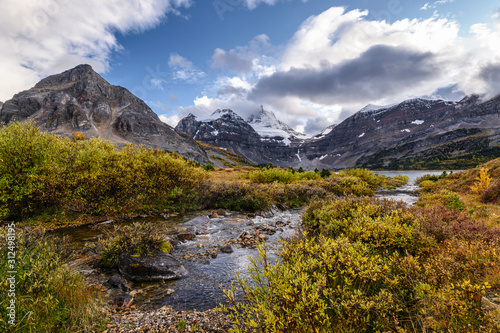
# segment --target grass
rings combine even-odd
[[[2,268],[0,272],[0,287],[3,294],[0,301],[0,327],[4,328],[3,332],[86,332],[102,330],[105,316],[102,303],[97,289],[86,284],[78,274],[69,270],[64,264],[64,244],[56,240],[47,238],[43,231],[37,230],[28,232],[21,229],[15,229],[16,238],[15,271],[15,296],[16,318],[15,325],[8,324],[7,305],[11,298],[7,297],[8,285],[7,277],[11,275],[5,259],[9,250],[4,241],[0,246],[0,253],[2,260]]]

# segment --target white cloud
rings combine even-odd
[[[420,9],[421,10],[423,10],[434,9],[438,7],[438,5],[442,5],[448,3],[452,3],[456,0],[438,0],[440,1],[436,1],[433,3],[429,3],[429,2],[423,5]]]
[[[170,57],[168,64],[170,67],[186,69],[192,69],[194,66],[192,62],[183,57],[178,54],[171,54]]]
[[[159,24],[168,13],[179,14],[179,10],[190,5],[191,0],[91,0],[81,1],[59,0],[2,0],[2,18],[0,22],[0,75],[0,100],[10,99],[13,94],[28,88],[47,75],[63,71],[82,63],[87,63],[93,66],[95,70],[101,73],[107,71],[109,57],[112,52],[121,48],[115,36],[115,32],[126,33],[142,32]]]
[[[165,115],[159,115],[160,120],[165,123],[173,127],[175,127],[177,124],[181,119],[179,116],[180,115],[174,115],[169,117]]]
[[[194,83],[206,76],[204,72],[195,67],[193,63],[187,59],[177,54],[171,54],[168,64],[172,71],[172,79],[180,81],[184,81],[188,83]]]

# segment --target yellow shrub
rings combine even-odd
[[[475,184],[471,186],[471,190],[475,193],[480,195],[481,194],[489,187],[491,180],[491,178],[488,173],[488,168],[484,167],[480,169],[480,173],[479,177],[475,178],[476,182]]]

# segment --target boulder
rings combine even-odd
[[[222,253],[233,253],[234,251],[231,245],[228,244],[228,245],[221,247],[220,250]]]
[[[127,293],[123,293],[116,296],[114,300],[112,305],[113,307],[114,308],[118,310],[122,310],[126,309],[130,307],[133,301],[134,297]]]
[[[162,252],[157,252],[150,255],[142,255],[138,257],[123,253],[119,257],[119,272],[129,280],[139,282],[161,280],[165,280],[178,279],[188,274],[187,271],[180,261],[168,253]]]
[[[130,288],[127,281],[124,279],[118,274],[114,274],[107,282],[111,287],[120,289],[123,291],[128,291],[131,289]]]

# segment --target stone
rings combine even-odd
[[[119,262],[119,272],[129,280],[137,282],[178,279],[188,274],[188,272],[179,260],[167,253],[163,252],[157,252],[149,256],[134,257],[128,254],[120,254],[118,262]]]
[[[130,289],[130,287],[127,281],[118,274],[114,274],[107,282],[111,287],[120,289],[123,291],[129,291]]]
[[[228,244],[228,245],[221,247],[220,250],[222,253],[233,253],[234,251],[232,246]]]
[[[180,232],[177,236],[177,238],[181,241],[188,241],[192,240],[196,237],[194,232],[186,231],[184,232]]]
[[[127,293],[123,293],[116,296],[113,301],[113,308],[120,310],[126,309],[130,307],[133,301],[134,297]]]

